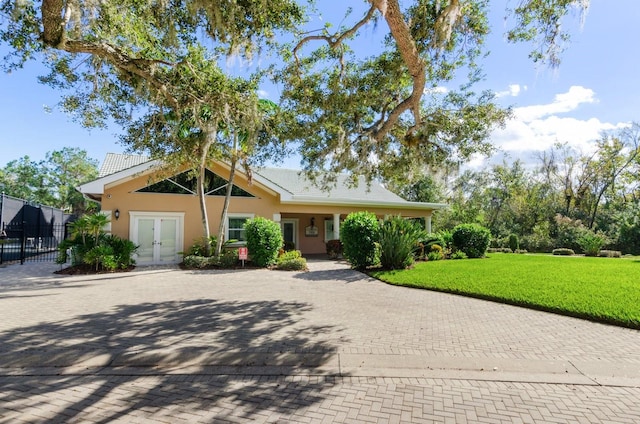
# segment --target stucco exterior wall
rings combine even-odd
[[[241,214],[264,217],[270,219],[277,215],[283,219],[297,219],[297,243],[296,248],[307,254],[326,253],[324,225],[325,220],[333,221],[335,214],[340,214],[341,221],[351,212],[365,210],[375,213],[379,218],[389,215],[401,215],[407,217],[429,217],[432,211],[416,210],[406,210],[390,208],[352,207],[322,204],[305,205],[281,203],[278,194],[259,184],[249,185],[242,174],[236,174],[235,185],[252,194],[254,198],[232,197],[229,208],[229,214]],[[158,181],[151,179],[149,175],[140,175],[124,182],[106,186],[102,199],[102,209],[112,212],[111,232],[116,235],[131,239],[130,228],[130,212],[184,213],[183,244],[183,251],[188,249],[193,243],[201,238],[203,233],[200,208],[197,196],[180,194],[140,193],[138,190]],[[224,196],[208,196],[206,201],[211,234],[217,234],[224,200]],[[318,230],[318,236],[305,235],[305,227],[310,225],[312,217]],[[229,174],[226,169],[213,167],[212,171],[223,177]],[[113,214],[115,210],[119,210],[120,216],[116,221]]]

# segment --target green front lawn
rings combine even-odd
[[[544,310],[587,319],[640,329],[640,261],[636,258],[626,259],[583,257],[568,257],[541,255],[491,254],[488,258],[479,259],[435,261],[417,263],[413,269],[398,271],[382,271],[372,272],[373,276],[390,284],[427,289],[466,295]]]

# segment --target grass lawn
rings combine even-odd
[[[465,295],[533,308],[633,328],[640,329],[640,260],[633,258],[571,257],[544,255],[490,254],[488,258],[479,259],[435,261],[417,263],[413,269],[397,271],[378,271],[370,273],[375,277],[390,284],[434,290]]]

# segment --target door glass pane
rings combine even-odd
[[[174,262],[176,253],[176,237],[177,219],[160,219],[160,233],[159,237],[160,245],[159,262]]]
[[[333,220],[326,220],[324,221],[325,225],[325,242],[329,240],[331,240],[335,239],[334,230],[334,224]]]
[[[295,241],[294,234],[294,224],[291,222],[284,222],[283,225],[283,237],[285,242],[289,242],[292,243]]]
[[[138,257],[137,261],[140,263],[148,263],[153,262],[154,236],[154,219],[144,218],[138,218],[137,227],[137,243],[139,247],[137,251]]]

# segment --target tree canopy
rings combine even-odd
[[[485,140],[493,126],[502,124],[510,113],[494,104],[492,92],[475,93],[473,84],[483,77],[476,60],[487,51],[483,43],[488,31],[489,0],[416,0],[402,3],[398,0],[370,0],[352,8],[345,7],[345,18],[335,22],[354,22],[350,25],[330,23],[314,32],[306,18],[317,11],[312,1],[245,1],[159,0],[66,1],[58,0],[0,0],[0,39],[13,47],[5,66],[14,70],[33,57],[43,60],[52,70],[41,81],[66,91],[61,104],[85,126],[100,126],[112,119],[126,127],[151,111],[156,117],[174,113],[175,128],[182,128],[186,120],[202,117],[207,106],[215,117],[227,106],[210,104],[196,91],[207,79],[205,62],[218,62],[231,53],[246,58],[260,52],[276,65],[269,73],[281,87],[282,132],[279,138],[298,143],[306,171],[346,171],[371,177],[402,173],[410,177],[426,163],[460,162],[477,152],[487,152],[492,146]],[[556,66],[568,37],[560,24],[571,10],[588,8],[588,0],[525,1],[506,11],[514,20],[514,29],[507,32],[509,41],[533,41],[532,60]],[[383,45],[367,52],[354,52],[349,45],[368,22],[387,34]],[[466,72],[468,82],[457,90],[439,95],[438,86],[452,80],[458,72]]]
[[[60,150],[47,152],[45,160],[39,161],[34,161],[28,156],[9,161],[0,171],[0,191],[11,196],[45,205],[56,207],[75,214],[81,214],[87,209],[88,205],[82,195],[76,190],[77,186],[98,176],[98,164],[96,160],[89,157],[86,151],[78,148],[64,148]]]

